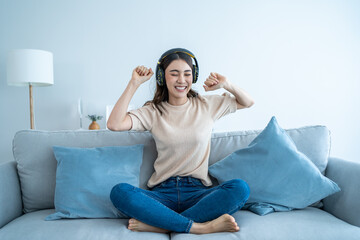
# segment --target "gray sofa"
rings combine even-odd
[[[45,217],[54,212],[54,197],[56,178],[56,162],[52,149],[53,145],[80,147],[94,147],[124,145],[145,144],[144,153],[140,173],[140,187],[146,188],[146,183],[153,171],[152,166],[157,154],[154,140],[149,132],[114,132],[106,130],[92,131],[43,131],[27,130],[19,131],[15,136],[13,142],[13,149],[15,161],[10,161],[0,165],[0,240],[7,240],[19,239],[23,240],[64,239],[168,239],[245,239],[254,240],[275,239],[279,240],[300,239],[345,239],[360,240],[360,164],[343,160],[338,158],[329,157],[330,147],[330,134],[327,128],[323,126],[309,126],[300,128],[286,130],[300,151],[307,155],[315,164],[323,174],[337,183],[342,190],[320,202],[321,207],[308,207],[304,209],[287,212],[277,212],[264,216],[260,216],[248,211],[241,210],[233,214],[240,227],[240,231],[235,233],[218,233],[202,235],[174,233],[168,234],[137,232],[133,232],[127,229],[127,219],[65,219],[53,221],[44,221]],[[260,130],[220,133],[212,133],[210,165],[221,159],[236,150],[245,147],[259,134]],[[218,183],[213,179],[214,185]]]

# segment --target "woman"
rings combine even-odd
[[[245,203],[249,196],[249,189],[247,184],[239,179],[234,179],[215,187],[210,187],[212,183],[208,174],[208,161],[210,150],[211,134],[214,122],[223,116],[242,108],[247,108],[255,104],[250,96],[223,76],[217,73],[211,73],[204,83],[205,91],[211,91],[222,88],[233,94],[201,96],[191,89],[193,83],[197,82],[198,68],[196,58],[189,50],[176,48],[165,52],[159,59],[156,72],[157,86],[156,92],[153,100],[146,103],[143,107],[127,113],[129,103],[138,87],[152,77],[154,71],[143,66],[138,66],[133,70],[131,79],[124,92],[114,107],[107,124],[108,128],[115,131],[132,130],[142,131],[149,130],[152,134],[156,143],[158,156],[154,164],[155,171],[148,182],[149,190],[145,190],[123,183],[116,185],[111,192],[111,199],[115,207],[130,218],[128,228],[134,231],[199,233],[228,232],[239,231],[239,227],[231,214],[239,210]],[[195,64],[191,63],[194,58]]]

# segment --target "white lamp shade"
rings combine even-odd
[[[53,72],[53,56],[51,52],[41,50],[27,49],[17,49],[9,52],[7,62],[7,81],[8,85],[21,86],[29,86],[29,84],[36,86],[44,86],[53,85],[54,81]]]

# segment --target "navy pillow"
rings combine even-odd
[[[239,178],[245,180],[248,184],[250,188],[250,196],[248,201],[244,208],[254,212],[260,215],[264,215],[276,211],[289,211],[293,209],[302,209],[340,190],[337,184],[324,176],[307,156],[298,151],[293,141],[283,129],[278,124],[275,117],[273,117],[266,127],[246,148],[238,150],[209,167],[209,173],[221,183],[233,179]]]

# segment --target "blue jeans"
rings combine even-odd
[[[136,219],[149,225],[175,232],[183,232],[188,233],[194,221],[200,223],[212,220],[226,213],[231,214],[241,209],[249,197],[249,187],[245,181],[238,179],[234,179],[223,183],[215,187],[205,187],[200,180],[192,177],[172,177],[149,190],[138,188],[126,183],[120,183],[113,187],[110,196],[112,202],[119,211],[128,216]]]

